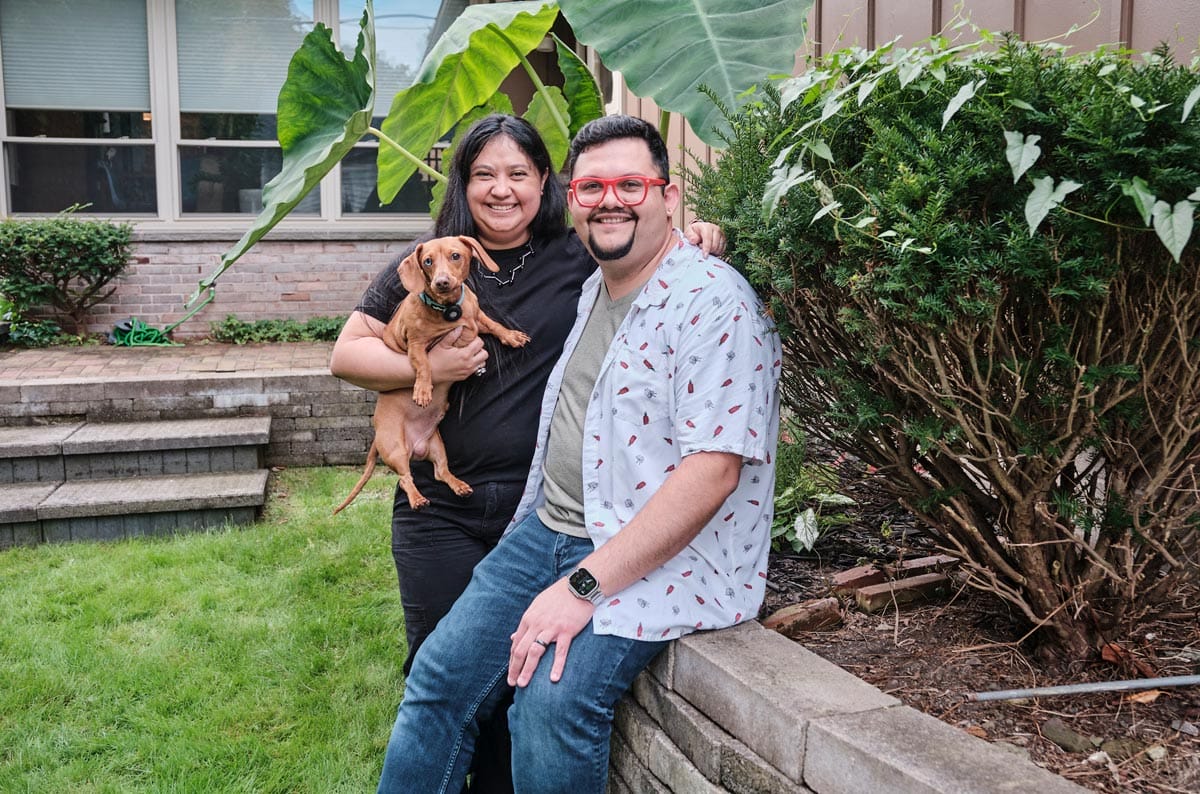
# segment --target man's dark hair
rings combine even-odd
[[[459,143],[452,161],[443,202],[435,223],[435,236],[477,235],[477,226],[470,212],[466,196],[466,189],[474,162],[484,147],[497,136],[507,136],[530,158],[540,175],[546,176],[539,210],[529,227],[533,237],[554,238],[566,234],[566,192],[553,170],[547,148],[535,128],[525,120],[511,115],[494,114],[481,119],[470,128]]]
[[[586,150],[615,139],[631,138],[643,140],[647,144],[655,167],[662,179],[669,179],[669,155],[664,141],[656,128],[644,120],[636,117],[625,115],[610,115],[598,118],[588,123],[581,128],[571,143],[567,163],[567,173],[573,175],[577,158]]]

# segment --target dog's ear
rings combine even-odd
[[[408,292],[413,293],[420,292],[425,289],[425,281],[420,264],[423,251],[423,244],[419,244],[414,251],[401,262],[398,268],[401,283]]]
[[[458,239],[463,243],[472,249],[474,256],[480,260],[486,268],[492,272],[499,272],[499,267],[496,263],[484,249],[482,245],[473,237],[462,235]]]

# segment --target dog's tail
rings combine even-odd
[[[365,470],[360,478],[345,501],[333,511],[333,515],[337,514],[346,507],[356,498],[372,475],[375,468],[378,456],[378,451],[375,443],[373,442],[369,450],[366,462]]]

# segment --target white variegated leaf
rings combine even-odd
[[[1152,210],[1154,228],[1157,235],[1172,255],[1175,261],[1179,263],[1183,250],[1192,234],[1195,204],[1187,199],[1176,203],[1173,207],[1164,201],[1157,201]]]

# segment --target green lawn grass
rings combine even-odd
[[[257,525],[157,539],[48,545],[0,551],[0,792],[359,792],[373,790],[402,688],[402,618],[389,549],[392,476],[376,476],[352,506],[335,518],[329,515],[358,477],[358,469],[291,469],[272,476],[267,512]]]

